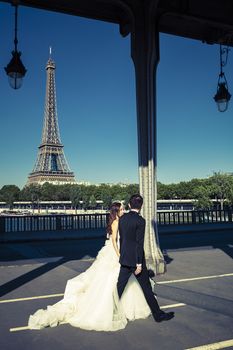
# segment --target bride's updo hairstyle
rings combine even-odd
[[[107,235],[111,235],[112,234],[112,230],[111,226],[114,220],[116,220],[117,217],[120,210],[122,204],[119,202],[113,202],[110,207],[109,215],[108,219],[107,228]]]

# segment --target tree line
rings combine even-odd
[[[30,201],[33,203],[38,203],[41,201],[71,201],[72,205],[74,209],[86,209],[90,208],[94,209],[97,205],[97,201],[102,201],[103,208],[108,209],[113,201],[121,201],[128,202],[131,195],[139,192],[139,184],[130,184],[123,187],[122,185],[110,185],[104,184],[98,185],[79,185],[74,184],[54,185],[47,182],[42,185],[32,184],[26,186],[21,190],[15,185],[6,185],[1,188],[0,193],[0,201],[6,202],[12,209],[14,201]]]
[[[107,209],[113,201],[123,201],[127,204],[131,195],[139,192],[139,184],[131,184],[123,186],[118,184],[114,185],[101,184],[99,185],[82,185],[76,184],[54,185],[47,182],[42,185],[33,184],[26,186],[21,189],[15,185],[4,185],[0,191],[0,201],[5,201],[11,208],[14,201],[30,201],[33,203],[43,201],[71,201],[73,208],[78,209],[96,208],[98,199],[102,201],[103,208]],[[212,176],[202,179],[193,179],[189,181],[184,181],[174,184],[163,184],[160,182],[157,183],[157,193],[158,199],[193,199],[195,208],[200,209],[211,209],[213,205],[213,199],[219,203],[221,210],[224,206],[233,207],[233,176],[226,173],[214,172]]]

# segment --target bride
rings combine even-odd
[[[137,281],[134,275],[131,276],[120,300],[119,299],[116,286],[120,268],[119,259],[119,238],[118,229],[119,217],[123,216],[124,210],[122,204],[115,201],[111,206],[107,228],[107,237],[105,244],[99,252],[93,263],[86,271],[71,279],[67,283],[63,299],[52,306],[48,306],[46,310],[41,309],[37,311],[29,317],[28,325],[30,329],[41,329],[48,326],[54,327],[61,323],[68,323],[73,326],[88,330],[105,331],[116,331],[125,328],[128,321],[143,318],[147,318],[151,313],[140,286]]]

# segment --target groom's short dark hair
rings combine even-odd
[[[143,204],[143,197],[139,194],[135,194],[131,196],[129,202],[131,209],[141,209],[141,208]]]

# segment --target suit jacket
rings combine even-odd
[[[136,267],[136,264],[142,264],[144,257],[144,246],[145,224],[145,219],[141,217],[138,213],[134,211],[130,211],[129,213],[125,214],[120,218],[119,223],[120,247],[120,264],[125,266]]]

